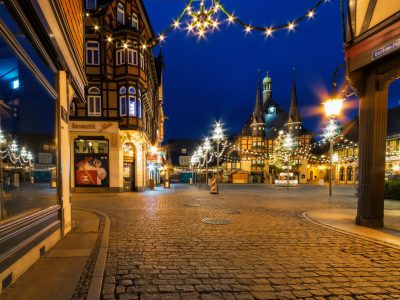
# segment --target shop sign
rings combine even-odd
[[[154,153],[148,153],[146,159],[147,157],[147,162],[159,163],[157,162],[159,162],[159,157],[158,153],[152,154]]]
[[[70,122],[70,127],[71,131],[89,131],[104,132],[117,131],[116,124],[117,123],[107,122],[96,122],[90,123],[74,122]]]
[[[107,154],[96,154],[80,153],[82,154],[75,153],[75,181],[77,187],[87,187],[91,186],[104,187],[109,187],[109,158]]]
[[[396,40],[383,46],[372,52],[372,60],[375,60],[398,49],[400,48],[400,39],[398,39]]]

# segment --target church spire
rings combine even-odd
[[[300,115],[298,111],[297,94],[296,85],[295,72],[295,68],[293,68],[293,77],[292,88],[291,101],[289,113],[288,123],[301,123],[301,119]]]
[[[261,85],[260,70],[258,73],[258,78],[257,89],[256,100],[253,115],[253,121],[254,119],[257,123],[261,123],[263,122],[262,117],[261,95],[262,94],[261,89]]]

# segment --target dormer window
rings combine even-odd
[[[117,8],[117,22],[121,24],[125,25],[125,9],[123,4],[122,3],[118,3]]]
[[[139,22],[138,17],[136,13],[132,13],[132,17],[131,22],[132,27],[138,31],[139,31]]]

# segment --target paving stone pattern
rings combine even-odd
[[[73,202],[77,206],[97,209],[111,216],[111,233],[103,289],[103,299],[309,299],[400,299],[400,250],[311,224],[299,216],[301,212],[313,209],[355,207],[356,201],[351,188],[336,188],[337,196],[328,199],[326,187],[302,187],[289,191],[269,186],[222,186],[220,195],[210,195],[208,191],[192,186],[176,186],[170,190],[159,190],[142,193],[106,194],[74,194]],[[232,221],[226,225],[213,225],[200,222],[205,218],[219,218]],[[397,202],[387,204],[392,208],[400,208]],[[194,203],[201,205],[197,207],[189,205]]]

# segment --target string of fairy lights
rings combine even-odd
[[[158,35],[153,37],[146,42],[142,42],[140,48],[144,50],[152,48],[165,42],[168,35],[171,31],[181,30],[199,38],[205,38],[207,34],[219,30],[224,25],[237,25],[242,27],[245,34],[249,34],[255,31],[260,32],[266,37],[272,37],[275,32],[283,31],[293,32],[299,26],[301,22],[308,21],[314,19],[319,8],[324,4],[332,0],[318,0],[312,7],[305,11],[305,13],[289,22],[273,26],[254,25],[244,21],[237,16],[223,5],[220,0],[188,0],[185,6],[178,16],[174,19],[172,23]],[[110,32],[101,27],[100,25],[92,21],[92,25],[95,32],[102,32],[107,35],[106,41],[111,42],[115,39]],[[91,11],[86,11],[86,17],[91,17]],[[127,44],[121,40],[124,46]]]

